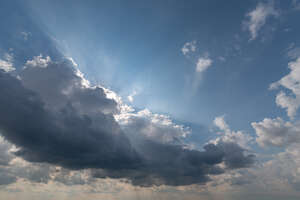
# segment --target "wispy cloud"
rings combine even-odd
[[[24,40],[27,41],[32,34],[31,33],[31,32],[22,31],[21,33],[20,33]]]
[[[298,0],[293,0],[292,3],[293,8],[296,10],[300,10],[300,1]]]
[[[294,61],[290,62],[288,65],[289,69],[291,70],[290,73],[283,77],[278,81],[273,83],[270,85],[270,89],[277,89],[280,87],[282,87],[288,90],[292,93],[291,95],[287,94],[283,91],[281,91],[277,94],[276,99],[276,104],[282,108],[286,109],[287,113],[288,116],[292,119],[294,118],[300,106],[300,85],[299,80],[300,82],[300,75],[299,77],[300,71],[300,57]]]
[[[277,16],[279,15],[278,11],[274,8],[274,4],[271,2],[269,3],[258,3],[258,4],[255,9],[247,13],[246,16],[247,20],[245,22],[244,20],[244,25],[251,35],[250,40],[252,40],[256,39],[260,30],[265,24],[267,20],[270,16]]]
[[[196,41],[194,40],[195,41],[187,42],[185,43],[181,50],[183,54],[183,55],[187,55],[192,52],[195,52],[196,50]]]
[[[293,59],[298,59],[296,58],[300,57],[300,47],[296,46],[296,44],[295,43],[291,43],[285,51],[286,51],[286,54],[288,58]]]

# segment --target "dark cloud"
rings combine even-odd
[[[246,153],[244,149],[237,144],[236,143],[228,142],[221,142],[217,144],[217,146],[220,150],[220,151],[224,152],[224,162],[227,168],[231,169],[235,169],[249,167],[253,164],[255,159],[255,155],[251,154],[244,154]]]
[[[3,139],[0,135],[0,167],[2,166],[6,167],[5,166],[9,165],[9,163],[13,158],[14,157],[9,151],[12,146],[12,145],[7,142],[8,141],[3,140]]]
[[[246,155],[244,149],[233,143],[206,144],[203,151],[187,149],[184,145],[163,143],[158,140],[150,139],[141,134],[127,134],[131,131],[142,130],[143,123],[132,123],[131,127],[127,125],[125,134],[115,119],[113,115],[119,112],[118,103],[107,97],[103,87],[90,87],[82,77],[79,72],[69,61],[55,62],[45,60],[41,57],[37,57],[22,70],[17,78],[0,70],[0,132],[7,140],[16,145],[19,149],[15,154],[30,162],[47,163],[58,165],[70,169],[83,169],[92,168],[94,177],[103,178],[107,177],[114,178],[127,178],[133,185],[147,186],[164,184],[169,185],[177,185],[200,184],[209,181],[208,175],[224,173],[224,169],[217,166],[223,162],[227,169],[241,168],[250,166],[255,158],[251,155]],[[157,128],[155,132],[167,130],[171,131],[172,129]],[[139,124],[138,128],[133,128],[134,124]]]
[[[162,184],[174,186],[196,184],[203,184],[210,180],[208,175],[215,175],[224,173],[224,170],[216,165],[224,162],[228,170],[229,169],[233,169],[247,167],[254,163],[254,157],[251,155],[244,155],[243,150],[235,144],[231,143],[223,144],[209,144],[204,147],[204,151],[201,151],[185,149],[181,146],[177,145],[172,145],[162,144],[148,140],[143,142],[142,142],[140,147],[137,147],[139,153],[143,155],[144,161],[143,165],[139,169],[129,170],[93,170],[94,176],[102,178],[106,177],[119,178],[126,178],[130,180],[133,185],[147,186],[156,185],[162,185]],[[232,151],[239,151],[239,153],[232,155]]]
[[[8,173],[6,172],[8,171],[3,171],[0,167],[0,185],[6,185],[11,184],[17,181],[17,178],[15,176]]]
[[[1,132],[5,138],[22,149],[15,153],[29,161],[38,162],[45,162],[57,164],[70,168],[120,168],[133,167],[133,163],[138,163],[138,157],[127,139],[122,133],[118,125],[114,120],[112,115],[106,114],[99,112],[91,116],[80,114],[70,102],[63,106],[58,110],[50,110],[46,108],[45,104],[37,94],[25,88],[20,81],[2,71],[0,74],[0,90],[1,94],[0,103],[0,108],[1,112],[0,119],[0,126]]]

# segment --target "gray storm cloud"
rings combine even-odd
[[[172,128],[164,128],[171,124],[154,124],[153,121],[142,118],[137,115],[128,118],[126,125],[120,123],[113,117],[121,112],[119,102],[108,97],[104,87],[91,87],[71,61],[67,59],[56,62],[46,57],[39,56],[27,62],[24,68],[18,72],[18,76],[14,76],[0,69],[0,132],[5,139],[18,147],[15,155],[19,156],[30,162],[47,163],[61,166],[70,169],[92,169],[93,176],[99,178],[124,178],[129,180],[132,184],[141,186],[162,185],[179,185],[200,184],[209,181],[209,175],[223,173],[227,170],[252,166],[254,159],[254,155],[247,155],[245,150],[235,143],[229,143],[221,142],[217,144],[206,144],[203,151],[187,149],[182,143],[175,143],[171,140],[161,141],[160,136],[168,139],[173,129],[176,137],[180,135],[178,127],[171,123]],[[224,163],[225,167],[219,168],[220,163]]]

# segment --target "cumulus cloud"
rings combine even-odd
[[[190,42],[186,42],[184,45],[181,50],[183,54],[183,55],[187,55],[192,52],[195,52],[196,50],[196,41],[192,41]]]
[[[165,115],[152,113],[148,109],[144,109],[137,112],[132,111],[130,112],[123,113],[117,116],[118,121],[125,132],[125,133],[129,135],[129,138],[136,138],[141,136],[148,139],[163,143],[176,143],[187,136],[190,132],[188,128],[181,125],[175,124],[169,117]]]
[[[196,72],[201,73],[205,71],[211,66],[213,61],[209,58],[205,57],[200,57],[197,62],[196,67]]]
[[[60,166],[72,171],[77,170],[92,169],[94,177],[103,178],[107,177],[128,179],[133,185],[147,186],[164,184],[169,185],[181,185],[198,184],[208,182],[210,174],[219,174],[225,172],[218,165],[223,162],[227,169],[232,169],[248,167],[252,164],[254,159],[253,155],[245,155],[243,148],[232,142],[223,141],[216,144],[208,144],[204,146],[204,150],[192,150],[186,147],[180,139],[185,137],[189,133],[185,128],[172,122],[167,116],[154,114],[147,110],[135,111],[129,106],[123,104],[121,99],[113,92],[100,86],[91,86],[71,60],[53,61],[48,57],[44,57],[40,55],[26,62],[25,66],[18,74],[18,78],[8,73],[0,72],[0,90],[2,97],[0,101],[0,131],[4,138],[16,146],[14,155],[22,158],[29,162],[39,163],[46,166],[37,168],[33,173],[36,177],[29,172],[21,175],[24,170],[18,171],[19,177],[24,177],[37,182],[45,182],[49,179],[53,180],[53,169],[47,165]],[[70,172],[74,176],[70,180],[63,175],[57,176],[56,180],[63,180],[67,183],[74,181],[80,183],[82,179]]]
[[[252,142],[253,138],[249,135],[241,131],[232,131],[229,126],[226,122],[225,120],[225,116],[223,115],[224,116],[219,116],[214,119],[214,125],[219,128],[220,132],[219,133],[220,137],[219,137],[214,140],[210,141],[211,142],[216,144],[220,142],[228,142],[235,143],[242,147],[246,149],[249,149],[249,144]]]
[[[299,158],[300,154],[299,150],[300,148],[299,144],[293,144],[289,146],[282,152],[274,154],[270,157],[271,159],[263,163],[256,168],[250,169],[245,169],[250,176],[248,180],[252,185],[252,189],[258,191],[264,188],[264,192],[266,190],[270,190],[274,191],[278,190],[287,191],[284,196],[290,195],[288,194],[293,191],[298,193],[300,188],[300,169],[299,171],[300,160]]]
[[[300,123],[298,122],[293,123],[289,122],[286,122],[279,117],[274,119],[265,118],[263,121],[259,122],[255,122],[251,123],[252,126],[255,130],[258,137],[257,137],[256,141],[262,146],[275,146],[282,147],[287,146],[293,143],[299,143],[300,141]]]
[[[250,123],[255,130],[258,137],[257,137],[256,141],[262,146],[272,146],[285,147],[291,144],[295,143],[299,143],[300,139],[299,135],[300,131],[299,121],[289,122],[278,117],[273,119],[267,118],[260,122],[256,122]],[[288,65],[290,72],[279,80],[275,82],[270,85],[270,89],[278,89],[281,87],[284,89],[279,92],[276,96],[276,104],[282,108],[286,109],[288,115],[290,119],[294,119],[296,115],[300,105],[300,83],[299,85],[300,77],[300,57],[294,61],[288,63]],[[288,90],[291,93],[287,93]]]
[[[230,130],[229,126],[226,122],[225,120],[225,116],[223,115],[221,116],[219,116],[214,119],[214,125],[216,126],[221,130],[226,132],[230,132]]]
[[[266,118],[259,122],[250,123],[257,134],[256,141],[261,147],[280,147],[283,151],[269,155],[263,158],[268,158],[268,161],[263,162],[258,168],[248,169],[247,170],[250,174],[254,175],[251,181],[257,185],[266,185],[266,188],[283,190],[298,191],[300,188],[299,169],[300,159],[299,161],[300,137],[300,120],[286,121],[279,117],[275,118]],[[294,61],[289,63],[290,73],[282,78],[278,81],[270,85],[270,89],[277,89],[281,87],[285,90],[278,93],[276,97],[276,103],[281,107],[286,109],[289,117],[293,120],[299,107],[299,67],[300,60],[299,58]],[[291,92],[291,94],[286,94],[287,90]]]
[[[38,55],[40,56],[36,56],[32,59],[34,60],[28,60],[25,65],[25,67],[40,67],[44,68],[48,66],[48,65],[51,61],[50,57],[48,56],[45,58],[44,59],[42,55]],[[73,61],[72,59],[71,61]]]
[[[282,108],[286,109],[287,113],[287,114],[290,118],[294,118],[298,109],[300,105],[300,58],[296,59],[296,60],[289,63],[288,66],[290,70],[290,73],[285,76],[278,81],[270,85],[270,89],[276,89],[280,87],[282,87],[290,91],[291,91],[292,94],[290,95],[283,91],[281,91],[277,94],[276,99],[276,104]]]
[[[299,170],[300,162],[300,158],[299,160],[300,152],[300,147],[299,143],[297,144],[293,144],[286,148],[286,150],[277,154],[278,155],[274,155],[273,159],[265,163],[264,164],[265,169],[269,169],[268,170],[264,170],[264,173],[270,177],[276,177],[279,179],[277,180],[282,180],[283,184],[286,184],[291,186],[298,191],[300,190],[300,168]]]
[[[2,60],[1,58],[0,61],[0,70],[4,70],[6,72],[14,71],[16,69],[13,66],[13,56],[11,54],[5,53]]]
[[[268,18],[272,16],[278,16],[278,14],[279,14],[277,10],[275,10],[274,5],[272,2],[267,3],[263,3],[259,2],[255,9],[246,14],[247,20],[245,21],[244,22],[245,27],[249,30],[251,36],[250,40],[252,40],[256,39],[259,31],[265,24]]]

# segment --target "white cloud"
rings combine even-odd
[[[191,52],[195,52],[196,50],[196,41],[192,41],[190,42],[186,42],[182,48],[181,50],[184,56],[185,55],[186,55]]]
[[[230,129],[224,118],[225,118],[224,114],[223,116],[216,117],[214,120],[214,125],[218,127],[219,129],[228,132],[226,131],[230,131]]]
[[[118,122],[124,129],[127,134],[137,134],[137,136],[142,136],[155,141],[165,143],[170,143],[177,142],[186,137],[190,132],[188,128],[181,125],[175,124],[168,116],[160,114],[153,113],[146,109],[136,112],[132,109],[131,111],[122,113],[116,117]]]
[[[300,181],[299,177],[300,173],[300,158],[299,160],[300,152],[300,121],[286,121],[279,117],[275,118],[266,118],[259,122],[253,122],[251,124],[257,134],[256,141],[261,147],[280,147],[285,149],[281,152],[266,156],[270,160],[262,163],[258,168],[249,169],[249,171],[256,178],[251,181],[257,185],[264,184],[266,189],[269,188],[273,190],[279,189],[282,190],[298,191],[300,188]],[[270,85],[270,89],[276,89],[280,86],[291,91],[291,95],[281,91],[277,94],[276,103],[281,107],[286,109],[289,117],[293,119],[300,104],[300,83],[299,85],[300,77],[300,57],[297,60],[289,63],[290,73],[278,81]],[[261,155],[262,158],[267,155]]]
[[[48,65],[51,61],[51,58],[48,56],[45,58],[44,59],[42,55],[38,55],[40,56],[36,56],[32,59],[34,60],[28,60],[25,65],[26,67],[30,66],[31,67],[40,67],[44,68],[48,66]]]
[[[78,65],[74,60],[72,57],[67,57],[68,60],[72,63],[74,67],[78,67]]]
[[[13,71],[16,69],[13,66],[13,56],[11,54],[5,53],[2,60],[1,58],[0,61],[0,69],[1,69],[7,72]]]
[[[132,102],[133,102],[134,98],[133,100],[133,95],[129,95],[128,98],[129,101]]]
[[[205,71],[206,70],[211,66],[213,61],[209,58],[205,57],[200,57],[197,62],[196,67],[196,71],[200,73]]]
[[[259,31],[265,24],[268,17],[273,16],[278,16],[278,11],[275,10],[273,3],[269,3],[263,4],[265,3],[259,3],[254,10],[253,10],[246,14],[246,17],[249,19],[243,23],[250,32],[251,36],[250,40],[252,40],[256,39],[257,36]]]
[[[218,132],[221,136],[214,140],[209,142],[216,143],[223,141],[221,142],[230,142],[235,143],[246,149],[249,149],[249,143],[251,143],[253,139],[251,136],[241,131],[232,131],[229,126],[226,122],[225,119],[225,115],[217,117],[214,120],[214,125],[222,132]]]
[[[272,189],[273,191],[277,190],[288,191],[287,194],[290,193],[295,192],[299,194],[300,184],[300,167],[299,169],[300,163],[300,148],[299,144],[294,144],[289,146],[288,146],[286,150],[282,152],[275,154],[271,156],[272,159],[263,163],[262,165],[255,169],[250,169],[249,172],[254,175],[252,181],[254,185],[260,185],[266,189]]]
[[[266,146],[276,146],[280,147],[287,146],[293,143],[299,143],[300,141],[300,122],[290,123],[292,122],[286,122],[280,118],[279,117],[274,119],[265,118],[263,121],[259,122],[255,122],[251,123],[252,126],[255,130],[258,137],[256,139],[257,143],[261,146],[265,147]]]
[[[278,81],[270,85],[270,89],[276,89],[280,86],[291,91],[293,95],[286,94],[286,92],[282,91],[279,92],[276,97],[276,104],[282,108],[286,109],[287,113],[287,114],[290,118],[294,118],[298,109],[300,105],[300,56],[296,61],[290,62],[288,65],[289,69],[291,70],[290,73],[285,76]]]
[[[299,144],[293,144],[288,147],[285,151],[278,154],[274,156],[272,160],[264,164],[265,169],[269,169],[264,171],[265,174],[271,174],[268,176],[272,176],[277,178],[277,181],[282,180],[283,180],[289,185],[293,187],[294,189],[299,190],[300,186],[300,167],[299,169],[300,163],[300,148]]]

